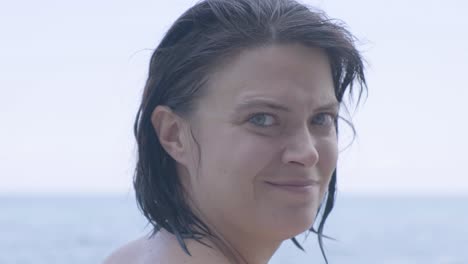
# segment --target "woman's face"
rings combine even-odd
[[[333,119],[338,115],[338,103],[335,97],[330,65],[326,55],[323,51],[298,45],[275,45],[244,51],[217,70],[208,83],[206,95],[199,100],[196,111],[190,121],[194,136],[201,151],[194,150],[192,155],[200,155],[199,168],[197,158],[188,167],[188,175],[181,178],[188,191],[191,203],[208,224],[223,232],[238,235],[252,235],[284,240],[307,230],[313,223],[318,209],[337,163],[337,138]]]

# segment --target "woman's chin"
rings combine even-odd
[[[309,216],[305,217],[284,219],[281,223],[276,221],[276,227],[274,231],[280,240],[285,240],[290,239],[307,231],[311,228],[314,223],[315,217],[315,213],[313,216]]]

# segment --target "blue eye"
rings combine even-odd
[[[264,113],[258,113],[260,114],[256,114],[250,117],[248,121],[253,124],[261,127],[265,127],[273,125],[275,123],[275,119],[272,115]]]
[[[312,118],[312,122],[314,125],[325,126],[331,125],[334,124],[335,118],[336,120],[335,116],[332,115],[327,113],[320,113]]]

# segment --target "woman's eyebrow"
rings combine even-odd
[[[287,112],[291,112],[291,111],[288,107],[276,102],[270,100],[257,98],[256,99],[252,99],[244,101],[240,103],[236,106],[236,111],[258,107],[263,107],[270,108],[275,110],[279,110]]]
[[[339,110],[340,106],[339,102],[337,101],[334,101],[327,103],[318,107],[316,110],[316,111],[325,110],[333,109],[334,110]]]
[[[236,111],[240,110],[253,108],[258,107],[265,107],[270,108],[276,110],[280,110],[286,112],[291,112],[291,109],[286,106],[276,102],[266,99],[262,99],[259,98],[255,99],[247,100],[238,104],[236,108]],[[324,104],[316,108],[315,111],[326,110],[330,109],[337,110],[339,109],[339,102],[337,101],[331,101],[329,102]]]

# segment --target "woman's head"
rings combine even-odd
[[[250,235],[278,241],[290,238],[312,227],[322,202],[324,211],[318,230],[320,240],[324,222],[333,205],[336,180],[337,142],[337,114],[346,90],[350,91],[355,81],[365,87],[362,59],[353,44],[353,37],[343,28],[319,12],[310,10],[292,0],[207,0],[199,3],[183,14],[169,30],[151,58],[149,75],[135,125],[135,133],[138,144],[138,160],[134,183],[139,206],[156,230],[163,228],[176,235],[184,248],[183,239],[222,234],[228,236]]]

